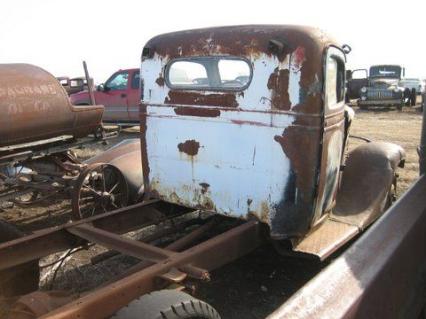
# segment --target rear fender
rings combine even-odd
[[[119,169],[125,178],[129,188],[130,201],[135,202],[140,198],[143,193],[143,182],[142,169],[140,145],[140,139],[126,139],[102,153],[85,161],[86,164],[101,163],[107,163],[114,166]]]
[[[332,214],[334,219],[357,226],[361,230],[369,225],[383,213],[387,206],[389,194],[396,179],[396,170],[398,166],[403,167],[405,159],[405,152],[401,146],[395,144],[382,142],[370,142],[362,145],[350,152],[343,174],[341,187],[337,195],[335,207]]]
[[[383,214],[390,204],[392,187],[396,180],[396,170],[398,166],[403,166],[405,155],[404,150],[398,145],[380,142],[370,142],[362,145],[350,152],[343,174],[340,188],[337,195],[336,204],[332,211],[319,226],[315,227],[302,240],[292,240],[293,251],[316,256],[322,261],[358,234]]]

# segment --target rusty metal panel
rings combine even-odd
[[[426,299],[426,202],[425,198],[426,186],[426,178],[424,174],[370,229],[341,256],[297,292],[294,296],[268,317],[268,319],[283,318],[331,318],[418,318]]]
[[[267,222],[269,218],[269,213],[279,203],[289,178],[290,165],[289,160],[282,150],[280,144],[275,141],[274,137],[281,134],[294,120],[293,116],[277,114],[273,116],[265,113],[258,114],[250,112],[229,111],[217,118],[205,118],[185,116],[176,116],[172,108],[149,106],[148,111],[147,127],[149,128],[147,135],[147,147],[150,158],[150,183],[151,191],[156,192],[164,199],[188,206],[194,206],[237,216],[245,216],[255,212],[260,213],[258,217]],[[172,132],[168,129],[172,124],[174,128]],[[233,123],[238,120],[242,123]]]
[[[308,253],[316,256],[321,260],[325,260],[325,259],[359,233],[358,227],[356,226],[344,223],[328,218],[317,227],[305,238],[293,245],[293,250],[299,252]]]
[[[2,115],[0,119],[0,146],[6,146],[56,137],[62,135],[72,135],[76,137],[85,136],[95,131],[100,126],[103,112],[103,106],[78,107],[71,105],[66,92],[57,79],[41,68],[27,64],[0,64],[0,111]]]
[[[324,125],[324,131],[322,139],[322,144],[321,167],[319,171],[319,180],[317,193],[318,195],[316,200],[314,223],[321,221],[321,217],[332,210],[335,202],[335,197],[337,192],[339,179],[341,172],[341,166],[343,153],[345,150],[345,138],[344,115],[343,111],[335,114],[332,117],[326,118]]]
[[[143,94],[141,118],[142,136],[142,158],[145,188],[151,196],[190,207],[212,210],[222,214],[245,218],[252,215],[271,226],[271,234],[275,239],[301,235],[309,228],[313,215],[316,174],[320,159],[319,154],[323,108],[322,100],[323,56],[325,49],[332,41],[316,29],[287,26],[243,26],[185,31],[159,36],[149,41],[144,50],[141,68]],[[252,68],[252,77],[249,86],[242,90],[185,90],[168,87],[167,71],[169,63],[175,59],[209,57],[225,56],[246,59]]]

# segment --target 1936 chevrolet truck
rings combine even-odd
[[[143,49],[141,69],[141,156],[145,199],[141,203],[20,238],[0,245],[0,270],[9,274],[9,282],[19,286],[19,279],[38,258],[68,248],[77,247],[91,242],[140,259],[141,263],[124,274],[118,279],[80,297],[59,298],[48,292],[31,292],[18,300],[10,312],[17,317],[25,310],[29,318],[163,318],[220,318],[219,314],[209,305],[179,291],[163,290],[148,294],[171,284],[182,288],[186,277],[208,279],[208,271],[250,252],[262,242],[269,241],[282,253],[310,254],[324,260],[378,218],[390,203],[396,178],[395,169],[404,162],[404,151],[398,145],[376,142],[366,143],[347,153],[347,144],[353,111],[345,105],[345,54],[340,46],[318,29],[292,26],[237,26],[184,31],[161,35],[150,40]],[[215,220],[203,220],[198,228],[164,248],[119,236],[129,231],[169,220],[189,212],[205,212],[215,215]],[[238,222],[221,234],[207,232],[224,219]],[[46,306],[33,308],[34,302]],[[158,239],[165,233],[154,234]],[[25,286],[25,294],[32,290]]]

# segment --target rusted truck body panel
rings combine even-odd
[[[91,215],[100,210],[104,211],[126,205],[128,198],[128,189],[125,178],[117,167],[103,163],[89,164],[83,163],[70,152],[70,148],[80,148],[87,145],[102,142],[117,135],[117,131],[108,131],[103,128],[101,120],[104,109],[102,105],[80,106],[72,106],[65,90],[56,78],[41,68],[27,64],[0,64],[0,203],[10,203],[27,206],[43,202],[54,197],[60,200],[71,198],[74,219],[84,218],[82,210],[89,210]],[[105,200],[101,209],[96,208],[101,200]],[[97,183],[98,191],[94,190],[96,180],[104,183]],[[122,195],[114,195],[113,191]],[[92,200],[92,205],[86,204]]]
[[[331,209],[338,177],[344,139],[344,101],[330,105],[330,109],[324,107],[323,89],[327,56],[331,54],[344,66],[344,55],[331,39],[317,29],[288,26],[243,26],[185,31],[158,36],[147,43],[142,59],[141,74],[143,88],[142,115],[142,156],[146,189],[150,195],[174,203],[215,211],[222,214],[245,218],[254,216],[271,226],[271,235],[276,239],[299,236],[320,220],[324,212]],[[242,88],[185,89],[171,86],[167,77],[171,66],[176,61],[192,61],[210,57],[246,61],[250,68],[250,81]],[[324,168],[322,177],[318,176],[321,164]]]
[[[85,161],[84,164],[106,163],[113,165],[123,174],[126,180],[129,191],[129,198],[132,203],[136,202],[142,198],[143,192],[143,182],[141,160],[140,143],[140,139],[134,138],[136,139],[126,139],[107,150]]]
[[[266,318],[271,319],[289,318],[293,319],[324,318],[346,318],[405,318],[420,319],[425,317],[426,313],[426,169],[425,161],[426,155],[426,109],[423,109],[423,117],[422,130],[419,151],[420,176],[399,200],[394,203],[386,213],[345,252],[319,274],[312,279],[287,301]]]
[[[320,30],[289,26],[244,26],[195,30],[168,34],[156,37],[147,43],[141,67],[143,88],[142,125],[142,149],[146,187],[152,195],[167,201],[215,211],[222,214],[246,218],[253,215],[270,225],[273,238],[285,238],[299,236],[321,219],[323,213],[331,208],[340,166],[344,135],[344,106],[342,102],[328,106],[322,94],[327,55],[334,54],[344,65],[345,55]],[[250,83],[243,89],[188,90],[169,87],[167,76],[168,68],[173,61],[197,59],[211,56],[248,61],[251,69]],[[321,175],[317,176],[321,165],[327,165]]]
[[[417,319],[424,318],[426,312],[426,178],[424,174],[369,230],[342,255],[304,286],[289,300],[267,318],[272,319],[289,318],[293,319],[324,318],[330,319],[337,318],[386,318],[390,319],[397,318]]]
[[[74,106],[70,103],[66,92],[55,77],[39,67],[27,64],[0,64],[0,110],[2,114],[0,118],[0,147],[52,138],[64,135],[71,135],[75,137],[82,137],[94,132],[100,127],[103,111],[103,106]]]

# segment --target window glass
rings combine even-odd
[[[251,74],[251,69],[249,65],[245,60],[233,58],[209,57],[195,58],[183,60],[172,61],[167,70],[167,82],[169,86],[180,88],[203,89],[241,89],[247,86],[250,80]]]
[[[83,80],[74,79],[70,81],[70,86],[72,87],[76,87],[81,86],[85,84]]]
[[[352,73],[352,79],[366,79],[368,76],[366,70],[354,70]]]
[[[137,71],[133,73],[132,81],[131,83],[131,87],[134,89],[138,89],[140,85],[140,71]]]
[[[329,107],[331,107],[344,99],[344,66],[343,62],[337,59],[333,56],[329,56],[327,60],[326,81],[326,88],[327,102]]]
[[[329,105],[333,105],[333,104],[337,103],[337,62],[334,58],[330,57],[328,59],[327,66],[326,85],[327,91],[327,95],[328,99],[327,100]]]
[[[117,73],[114,77],[107,81],[108,82],[104,85],[110,90],[123,90],[127,89],[128,78],[128,74],[127,72],[123,72],[121,73]]]
[[[68,84],[68,80],[66,79],[60,79],[59,81],[62,86],[67,86]]]
[[[203,87],[208,87],[209,85],[207,71],[204,65],[200,63],[196,62],[188,61],[175,61],[171,66],[169,72],[169,81],[172,85],[177,86]]]
[[[248,64],[244,61],[240,60],[220,60],[218,65],[221,81],[222,86],[227,87],[239,87],[247,85],[250,79],[250,68]]]

